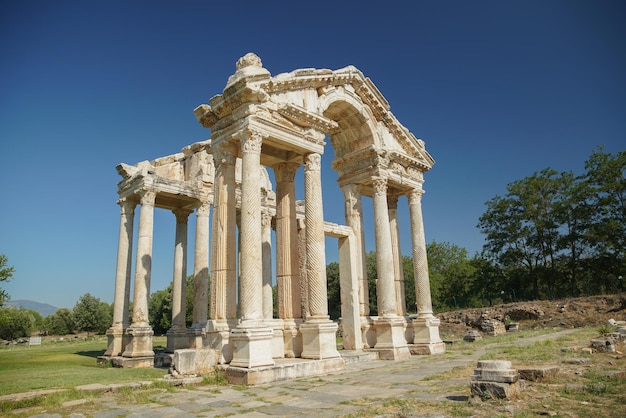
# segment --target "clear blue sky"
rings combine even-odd
[[[254,51],[273,75],[307,67],[336,69],[353,64],[372,80],[389,102],[397,119],[426,144],[437,165],[427,174],[423,204],[427,241],[449,242],[467,249],[471,256],[482,248],[483,237],[475,227],[488,199],[505,192],[506,184],[547,167],[581,173],[585,159],[602,143],[610,153],[626,149],[626,3],[620,1],[527,0],[523,1],[346,1],[232,2],[186,1],[182,2],[60,1],[1,2],[0,9],[0,249],[16,269],[12,282],[2,285],[14,299],[29,299],[70,309],[85,292],[112,303],[119,222],[116,164],[135,163],[178,152],[185,145],[209,138],[210,132],[195,121],[193,109],[223,89],[239,57]],[[173,214],[156,210],[152,291],[165,288],[171,279],[175,227]],[[329,194],[336,185],[334,172],[324,173],[327,220],[343,223],[343,203]],[[401,213],[403,253],[409,254],[410,242],[405,215]],[[368,225],[367,251],[374,249],[372,224]],[[333,261],[334,242],[327,261]],[[194,231],[190,223],[190,248]]]

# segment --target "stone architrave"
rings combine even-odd
[[[339,357],[336,345],[336,334],[338,326],[329,319],[327,301],[327,287],[325,253],[325,243],[321,181],[321,156],[317,154],[309,154],[305,159],[305,208],[306,240],[306,264],[308,287],[308,309],[309,315],[300,328],[303,339],[302,358],[321,359]]]
[[[176,218],[176,226],[174,260],[174,267],[172,297],[172,318],[171,327],[167,333],[167,351],[172,352],[177,349],[182,348],[188,348],[189,344],[189,340],[186,328],[186,300],[187,252],[188,230],[188,218],[192,211],[188,209],[177,209],[172,211]]]
[[[132,251],[134,211],[137,203],[128,199],[120,199],[118,202],[121,208],[120,225],[118,243],[118,249],[114,301],[113,324],[107,331],[108,343],[104,356],[109,357],[121,355],[124,350],[124,333],[128,325],[128,316],[132,259]]]
[[[263,323],[263,309],[262,288],[263,284],[262,269],[262,246],[261,201],[259,177],[262,136],[256,132],[246,131],[241,136],[242,162],[241,208],[240,249],[241,253],[240,266],[240,307],[241,323],[231,331],[230,339],[233,345],[233,357],[230,366],[247,368],[274,365],[272,357],[271,344],[274,332]]]
[[[131,358],[136,366],[143,367],[152,367],[154,360],[154,352],[152,348],[152,341],[153,331],[148,319],[148,300],[150,292],[150,285],[152,258],[153,225],[154,209],[156,194],[153,190],[142,190],[140,194],[140,204],[141,204],[139,221],[135,272],[132,323],[127,330],[129,341],[123,353],[123,357]]]
[[[397,314],[397,301],[395,291],[394,262],[387,199],[387,178],[375,178],[373,182],[374,190],[374,209],[377,270],[378,274],[377,289],[379,316],[375,323],[377,341],[374,348],[378,351],[381,358],[397,360],[410,357],[410,352],[408,348],[404,334],[404,319]]]
[[[433,354],[445,352],[445,345],[439,335],[439,328],[440,320],[433,316],[426,248],[421,205],[421,197],[424,192],[420,189],[415,189],[409,193],[409,207],[412,237],[414,272],[417,305],[418,313],[417,318],[413,321],[414,337],[413,343],[417,346],[416,352],[423,354]]]

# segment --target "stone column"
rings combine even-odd
[[[405,316],[407,312],[406,307],[406,302],[404,278],[404,274],[400,244],[399,227],[397,215],[397,210],[398,196],[388,196],[388,207],[390,226],[392,248],[394,267],[395,284],[396,306],[396,311],[398,315]]]
[[[298,332],[298,326],[302,321],[300,274],[296,209],[295,175],[301,163],[281,163],[274,167],[275,176],[277,185],[276,190],[276,270],[278,293],[278,316],[283,322],[284,355],[288,357],[294,357],[301,352],[301,343]],[[275,327],[274,332],[278,332]]]
[[[298,268],[297,231],[295,187],[294,183],[295,175],[300,165],[299,163],[283,163],[274,167],[277,186],[276,191],[276,269],[278,292],[278,316],[282,319],[301,317],[300,308],[300,292]]]
[[[209,242],[209,226],[210,202],[201,202],[200,206],[196,210],[196,223],[194,257],[194,277],[193,282],[194,288],[193,311],[193,316],[192,325],[189,331],[192,337],[191,348],[203,348],[203,338],[206,337],[206,327],[208,316],[208,291],[209,269],[208,240]]]
[[[273,304],[272,281],[272,254],[271,231],[272,217],[268,210],[263,210],[261,215],[262,229],[262,291],[263,319],[270,320],[273,318]]]
[[[262,240],[260,174],[260,158],[262,142],[262,137],[259,133],[247,131],[241,136],[242,160],[241,212],[241,227],[240,231],[241,239],[240,282],[239,286],[240,298],[240,312],[241,322],[231,333],[231,339],[234,349],[231,366],[249,368],[274,364],[271,350],[272,330],[263,323],[263,308],[262,289],[263,285],[262,268]]]
[[[365,244],[363,222],[362,215],[363,211],[362,206],[362,197],[360,191],[360,187],[356,184],[348,184],[342,187],[345,201],[345,213],[346,225],[352,228],[354,232],[355,247],[354,250],[357,260],[356,269],[359,285],[359,302],[360,300],[359,310],[360,316],[369,316],[369,302],[367,273],[365,257]]]
[[[137,250],[135,266],[135,273],[133,307],[132,323],[128,329],[129,341],[123,354],[124,357],[128,357],[133,360],[128,363],[138,367],[152,367],[154,362],[154,353],[152,349],[152,341],[153,331],[148,321],[148,300],[150,292],[150,285],[152,254],[153,226],[154,208],[156,192],[151,190],[141,190],[140,195],[140,214],[138,231]]]
[[[192,211],[187,209],[177,209],[172,211],[176,218],[176,228],[174,258],[174,266],[172,296],[172,325],[167,334],[167,349],[170,353],[179,348],[187,348],[189,344],[186,327],[186,298],[187,254],[188,232],[188,217]]]
[[[237,284],[236,269],[237,265],[236,216],[236,187],[235,174],[237,147],[233,144],[227,143],[213,147],[213,157],[215,166],[214,187],[214,204],[212,222],[211,254],[210,305],[206,344],[220,353],[219,360],[221,364],[230,362],[232,358],[232,346],[229,342],[230,330],[236,326],[237,308]]]
[[[420,189],[415,189],[408,194],[412,240],[415,286],[418,316],[413,322],[414,334],[414,342],[418,347],[417,351],[421,354],[432,354],[445,352],[445,345],[440,338],[439,333],[439,328],[440,320],[433,316],[426,248],[425,236],[423,222],[421,204],[421,197],[424,191]]]
[[[404,320],[397,315],[396,302],[393,252],[387,198],[387,178],[373,178],[374,196],[375,235],[376,244],[377,280],[378,319],[375,324],[377,342],[374,348],[379,351],[380,358],[397,360],[410,357],[410,353],[404,335]]]
[[[328,312],[324,223],[322,199],[321,164],[321,156],[317,154],[308,154],[305,159],[305,170],[304,174],[305,188],[306,260],[306,266],[308,286],[308,316],[306,322],[300,327],[303,338],[303,358],[321,359],[339,357],[336,347],[336,333],[338,326],[329,319]]]
[[[107,350],[103,355],[108,357],[120,355],[124,350],[124,338],[123,334],[128,326],[130,285],[132,261],[132,251],[134,210],[137,202],[126,199],[121,199],[117,202],[121,207],[120,226],[119,230],[118,247],[114,301],[113,323],[106,333],[108,340]]]

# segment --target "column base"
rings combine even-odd
[[[122,324],[115,324],[106,331],[106,335],[108,339],[107,349],[103,355],[105,357],[111,357],[118,356],[122,354],[125,348],[126,343],[125,339],[124,330]]]
[[[166,334],[167,338],[167,344],[166,351],[169,353],[174,353],[175,350],[180,349],[189,348],[190,342],[188,333],[186,328],[173,327],[168,330]]]
[[[207,330],[204,345],[214,350],[218,353],[218,364],[226,364],[231,362],[233,357],[233,346],[230,340],[230,336],[231,330],[237,326],[237,319],[232,319],[230,320],[223,319],[219,320],[209,320],[207,323]]]
[[[300,326],[300,331],[302,334],[303,345],[302,358],[315,359],[322,359],[338,357],[341,356],[337,350],[336,334],[337,336],[338,325],[329,319],[312,319],[307,321]]]
[[[408,347],[404,334],[405,322],[402,317],[379,317],[374,326],[376,331],[376,344],[373,349],[378,352],[381,359],[388,360],[401,360],[410,358],[411,354]]]
[[[445,344],[441,339],[439,333],[439,328],[440,320],[432,315],[414,319],[412,324],[414,335],[413,346],[411,350],[414,354],[424,354],[424,355],[444,353],[446,351]]]
[[[373,321],[372,317],[368,316],[361,316],[360,319],[362,337],[363,345],[362,349],[368,349],[376,345],[376,333],[373,326],[374,321]]]
[[[187,330],[187,334],[189,339],[189,348],[193,348],[200,349],[205,346],[205,341],[207,334],[206,324],[203,325],[195,324]]]
[[[301,326],[303,322],[300,318],[296,319],[288,319],[284,320],[283,338],[284,340],[284,356],[287,358],[300,358],[303,350],[302,334],[299,331],[299,326]]]
[[[272,348],[273,330],[259,321],[243,321],[239,326],[231,331],[230,336],[230,340],[233,346],[233,357],[230,363],[231,367],[236,367],[249,368],[265,366],[272,366],[275,364],[272,358]]]
[[[265,319],[264,322],[266,326],[272,329],[273,333],[273,337],[271,343],[272,358],[285,358],[285,346],[283,328],[284,330],[284,321],[281,319]]]
[[[154,352],[152,348],[152,343],[153,329],[148,325],[131,325],[127,330],[127,334],[129,338],[129,342],[126,346],[122,356],[126,358],[154,358]],[[138,366],[142,368],[146,366]]]

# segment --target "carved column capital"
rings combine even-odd
[[[387,186],[388,182],[386,178],[382,177],[374,177],[373,180],[374,194],[377,195],[386,195],[387,193]]]
[[[261,214],[261,223],[263,227],[272,226],[272,218],[273,218],[271,214],[268,210],[263,210]]]
[[[260,153],[261,151],[263,136],[260,132],[247,130],[240,134],[239,137],[241,144],[242,152],[255,152]]]
[[[127,198],[122,198],[117,201],[117,203],[121,208],[121,214],[124,215],[133,215],[137,204],[136,200],[132,200]]]
[[[413,201],[421,202],[421,199],[422,195],[426,192],[422,189],[413,189],[409,192],[408,197],[410,202],[415,202]]]
[[[300,168],[301,163],[280,163],[275,166],[274,169],[276,180],[278,182],[293,182],[298,169]]]
[[[208,202],[201,202],[200,206],[196,207],[196,212],[197,216],[208,216],[210,212],[211,204]]]
[[[140,202],[142,206],[154,206],[156,197],[156,191],[153,190],[143,189],[138,192],[138,193],[140,197]]]
[[[188,219],[189,215],[194,211],[188,209],[183,208],[179,208],[172,210],[172,212],[176,218],[176,222],[180,224],[186,224],[188,223]]]
[[[399,196],[395,195],[388,195],[387,199],[388,209],[391,210],[397,210],[398,200],[399,200]]]
[[[320,171],[321,169],[321,155],[316,153],[311,153],[313,154],[308,154],[305,158],[304,162],[306,171]]]

